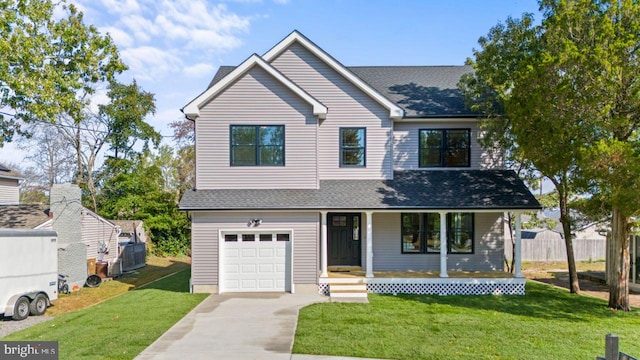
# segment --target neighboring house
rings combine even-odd
[[[524,293],[524,280],[518,265],[514,276],[503,271],[503,212],[540,209],[540,205],[514,171],[503,169],[501,150],[482,148],[479,143],[478,115],[466,109],[456,84],[472,68],[465,66],[346,67],[296,30],[262,56],[254,54],[237,67],[221,67],[206,90],[182,109],[185,115],[196,122],[196,188],[185,193],[179,208],[190,212],[192,223],[192,292],[291,291],[317,291],[328,294],[337,283],[351,281],[365,285],[368,292],[389,293],[399,292],[451,294]],[[352,270],[350,279],[340,279],[332,270]]]
[[[24,179],[21,174],[20,174],[15,171],[10,169],[2,164],[0,164],[0,205],[13,204],[19,204],[19,185],[20,181]]]
[[[147,238],[146,233],[144,229],[143,222],[140,220],[111,220],[109,221],[120,228],[119,243],[147,243]]]
[[[136,243],[144,243],[146,238],[141,221],[119,220],[118,223],[103,218],[92,211],[81,206],[80,189],[76,186],[66,185],[54,185],[51,191],[52,202],[51,206],[38,204],[12,205],[0,205],[0,228],[53,230],[58,232],[60,242],[65,250],[60,253],[61,258],[67,257],[70,252],[69,247],[75,248],[75,254],[67,261],[68,267],[61,259],[62,273],[75,272],[75,282],[83,284],[86,277],[87,260],[92,259],[109,263],[109,274],[120,274],[122,262],[117,260],[123,257],[123,248],[132,241]],[[140,267],[140,262],[131,268]],[[104,250],[102,254],[98,251],[102,248]],[[64,270],[65,265],[71,271]],[[83,245],[75,247],[76,243]],[[124,232],[121,226],[125,227]]]
[[[118,253],[117,249],[118,243],[119,228],[112,223],[89,210],[83,207],[80,215],[81,241],[87,248],[87,259],[98,259],[98,249],[101,243],[105,244],[108,253],[104,255],[103,261],[112,261],[116,259]],[[49,211],[49,205],[0,205],[0,228],[53,230],[54,213]]]

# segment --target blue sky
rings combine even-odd
[[[461,65],[470,57],[479,37],[487,34],[490,28],[510,16],[519,17],[526,12],[533,12],[540,19],[537,0],[409,0],[405,1],[357,0],[243,0],[231,1],[177,0],[68,0],[78,5],[85,15],[85,22],[96,26],[103,32],[111,35],[130,69],[122,76],[122,80],[129,81],[134,77],[146,91],[156,93],[157,115],[146,119],[166,137],[172,134],[167,124],[182,118],[179,109],[204,89],[220,65],[236,65],[254,53],[263,54],[293,30],[297,29],[343,64],[348,66],[363,65]],[[20,152],[11,144],[0,150],[0,161],[19,162]]]

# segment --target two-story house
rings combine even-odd
[[[326,294],[338,283],[361,283],[368,292],[389,293],[401,292],[453,294],[524,293],[524,280],[518,266],[515,276],[503,272],[504,212],[540,209],[538,202],[514,172],[503,168],[500,150],[481,148],[478,115],[467,110],[456,85],[461,75],[472,70],[465,66],[346,67],[296,30],[262,56],[254,54],[236,67],[221,67],[206,90],[182,109],[186,117],[196,122],[196,187],[181,198],[180,209],[190,212],[192,221],[192,288],[193,292],[296,291],[318,291]]]

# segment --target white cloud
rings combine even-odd
[[[109,34],[119,48],[126,48],[130,47],[134,45],[134,41],[132,37],[128,35],[125,31],[117,27],[110,26],[110,27],[101,28],[102,33],[109,33]]]
[[[129,15],[121,18],[121,22],[124,27],[131,32],[134,37],[142,42],[150,42],[154,36],[156,36],[160,31],[154,23],[148,19],[142,16],[138,15]]]
[[[181,59],[174,55],[171,51],[167,51],[151,46],[143,46],[135,48],[129,48],[120,52],[125,63],[129,65],[130,69],[133,73],[133,77],[139,80],[154,81],[158,78],[172,73],[178,72],[183,66]]]
[[[216,67],[209,63],[200,63],[190,66],[185,66],[183,70],[184,73],[187,77],[198,78],[205,76],[210,77],[212,76],[215,68]]]
[[[281,4],[288,4],[289,2],[289,0],[273,0],[274,3]]]
[[[111,13],[126,14],[140,12],[141,8],[139,4],[136,0],[101,0],[101,2],[106,9]]]

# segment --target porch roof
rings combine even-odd
[[[393,180],[321,180],[319,189],[199,189],[186,192],[180,202],[180,209],[189,211],[198,210],[296,210],[301,209],[316,210],[347,209],[370,210],[409,210],[413,209],[434,210],[456,209],[465,210],[517,210],[540,209],[541,206],[514,171],[508,170],[440,170],[428,171],[415,170],[411,171],[395,171]]]

